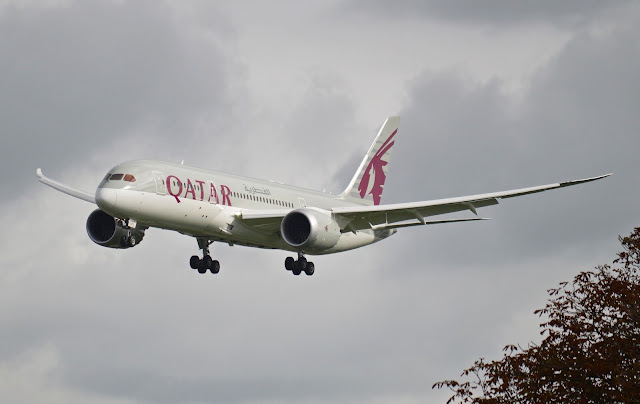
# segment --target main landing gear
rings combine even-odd
[[[303,270],[306,275],[310,276],[314,274],[315,270],[315,266],[313,262],[307,261],[302,252],[298,252],[298,260],[296,260],[292,257],[287,257],[285,260],[285,267],[288,271],[292,271],[295,276],[300,275]]]
[[[207,239],[201,238],[197,238],[198,246],[203,252],[203,258],[201,259],[195,255],[190,258],[190,265],[192,269],[197,269],[200,274],[204,274],[208,269],[211,273],[216,274],[220,271],[220,265],[219,261],[212,259],[209,252],[209,246],[214,242]]]

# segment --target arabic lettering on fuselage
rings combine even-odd
[[[185,183],[178,177],[174,175],[169,175],[166,179],[166,186],[168,194],[174,197],[177,203],[181,203],[180,198],[190,199],[225,205],[231,206],[231,199],[230,201],[231,191],[227,185],[220,185],[218,190],[214,182],[210,181],[195,180],[187,179]]]
[[[270,189],[266,188],[257,188],[254,186],[249,187],[245,184],[243,184],[244,186],[244,190],[248,193],[255,194],[257,193],[265,195],[271,195]]]

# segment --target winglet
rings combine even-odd
[[[66,194],[95,204],[95,196],[86,192],[75,189],[61,183],[53,180],[45,176],[40,168],[36,169],[36,174],[40,182],[48,186]]]
[[[594,181],[610,176],[614,173],[610,173],[608,174],[602,175],[585,179],[576,180],[563,182],[559,184],[559,187],[563,187],[575,185]]]

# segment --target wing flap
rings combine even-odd
[[[372,226],[372,230],[380,230],[395,229],[404,227],[408,227],[426,225],[442,224],[451,223],[461,222],[476,221],[480,221],[491,220],[488,218],[465,218],[461,219],[455,219],[432,221],[423,221],[413,222],[392,224],[388,224],[378,225]]]

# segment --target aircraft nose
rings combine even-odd
[[[116,205],[117,201],[117,194],[115,189],[105,188],[98,188],[95,195],[96,204],[104,211],[108,212],[114,209]]]

